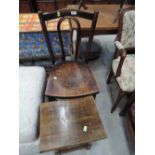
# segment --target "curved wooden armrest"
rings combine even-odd
[[[116,48],[119,50],[124,49],[124,47],[120,42],[116,40],[115,43]]]

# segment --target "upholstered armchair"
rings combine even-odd
[[[119,87],[119,93],[117,98],[115,102],[112,107],[111,112],[113,112],[118,105],[123,96],[129,93],[131,94],[135,89],[135,53],[134,55],[135,49],[135,12],[133,7],[124,10],[121,12],[119,20],[119,29],[115,42],[116,51],[112,63],[112,68],[110,72],[109,76],[107,80],[107,83],[110,83],[110,81],[113,75],[114,75],[115,78]]]

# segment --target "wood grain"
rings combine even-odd
[[[79,55],[80,51],[79,50],[81,42],[81,27],[79,22],[76,17],[78,17],[77,16],[81,18],[88,19],[91,21],[88,44],[87,48],[85,52],[85,62],[87,62],[87,56],[90,51],[91,53],[91,46],[95,29],[97,19],[98,15],[98,12],[90,13],[78,10],[74,10],[70,9],[72,10],[59,10],[59,16],[57,11],[48,13],[39,12],[39,17],[42,28],[42,29],[48,49],[51,61],[52,61],[53,67],[49,76],[46,88],[46,93],[45,91],[46,96],[58,98],[73,98],[82,97],[86,96],[91,95],[95,96],[99,91],[95,78],[94,78],[92,73],[89,68],[85,63],[81,63],[81,61]],[[76,49],[72,51],[72,56],[71,61],[66,59],[65,50],[61,33],[61,28],[60,28],[63,21],[65,21],[66,20],[70,21],[70,24],[73,20],[76,24],[78,29],[77,30],[77,37],[75,43],[76,47],[74,48],[72,43],[72,49]],[[60,60],[59,64],[56,64],[56,61],[54,55],[53,49],[50,43],[50,38],[49,38],[47,29],[46,22],[52,19],[58,18],[59,17],[61,17],[57,25],[58,34],[61,47],[62,60]],[[74,16],[73,12],[76,13]]]
[[[110,33],[117,32],[118,28],[118,22],[113,22],[116,17],[118,14],[118,12],[120,5],[116,4],[93,4],[95,5],[88,4],[86,10],[82,9],[80,9],[88,12],[99,11],[99,14],[96,26],[96,30],[94,30],[99,32],[96,34]],[[89,29],[91,22],[87,20],[79,18],[78,18],[80,22],[81,26],[81,29],[87,31]],[[68,10],[69,9],[73,9],[78,8],[78,5],[67,5]],[[131,6],[132,5],[125,5],[124,8]],[[74,23],[73,22],[73,27],[75,27]]]
[[[105,29],[103,30],[112,29],[117,29],[118,27],[118,23],[113,23],[113,21],[116,15],[119,8],[119,5],[107,5],[103,4],[105,5],[85,5],[89,8],[88,9],[83,11],[87,11],[90,12],[95,11],[99,11],[99,14],[96,26],[96,30]],[[82,27],[80,28],[85,29],[86,29],[90,27],[91,22],[87,21],[89,20],[80,19],[80,20]],[[78,5],[69,5],[66,7],[70,9],[73,8],[78,8]],[[83,10],[82,8],[81,10]]]
[[[73,146],[76,146],[87,143],[92,141],[106,138],[106,134],[102,123],[99,116],[94,100],[92,96],[77,99],[73,99],[62,101],[48,102],[41,105],[40,110],[40,150],[41,152],[51,150],[59,150]],[[88,131],[84,134],[83,129],[84,124],[88,126]]]
[[[98,93],[99,93],[99,88],[95,79],[92,73],[87,64],[82,64],[78,62],[70,61],[66,62],[65,62],[54,67],[51,72],[48,78],[48,80],[46,88],[45,95],[55,97],[65,98],[72,97],[80,97],[90,95],[94,95]],[[57,80],[54,80],[54,77],[57,77]]]

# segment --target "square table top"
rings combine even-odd
[[[52,102],[43,103],[40,107],[40,152],[52,150],[60,150],[65,148],[84,144],[89,142],[106,138],[106,134],[98,112],[95,103],[94,98],[91,96],[90,96],[82,98],[65,100],[60,100]],[[85,126],[89,127],[88,128],[87,132],[83,132],[83,127]]]
[[[43,31],[41,29],[41,25],[39,19],[39,17],[37,13],[22,13],[24,14],[20,14],[19,17],[19,32],[39,32]],[[57,31],[57,25],[59,18],[57,19],[48,21],[46,24],[47,24],[47,27],[48,31]],[[66,20],[62,22],[62,24],[61,29],[64,30],[70,30],[70,25],[68,21],[69,20]]]

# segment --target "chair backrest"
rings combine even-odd
[[[60,44],[62,52],[62,58],[64,62],[65,60],[65,52],[63,44],[62,36],[61,27],[62,22],[67,19],[71,22],[72,20],[76,23],[77,27],[77,33],[76,38],[77,36],[76,40],[75,53],[75,60],[77,60],[79,55],[79,51],[81,40],[81,29],[79,21],[75,18],[67,16],[65,17],[60,18],[60,21],[59,19],[57,27],[58,31],[58,34],[60,42]]]
[[[69,22],[72,26],[72,21],[74,21],[76,25],[77,35],[76,45],[75,52],[75,60],[77,60],[79,55],[79,51],[81,40],[81,27],[80,23],[76,17],[78,17],[86,19],[91,21],[90,31],[89,36],[88,42],[87,53],[88,55],[88,51],[92,50],[91,49],[91,45],[93,40],[94,33],[96,26],[96,24],[98,16],[98,12],[91,13],[78,10],[72,9],[70,10],[60,10],[49,13],[47,13],[39,12],[39,17],[43,33],[44,37],[45,37],[45,41],[46,41],[50,57],[51,60],[53,65],[55,64],[55,56],[52,48],[50,42],[50,37],[49,39],[46,23],[46,21],[58,18],[60,18],[59,22],[58,20],[57,28],[60,44],[62,56],[62,61],[64,61],[66,60],[65,55],[66,57],[64,50],[62,35],[61,30],[61,25],[64,20],[68,19]]]
[[[121,12],[119,20],[119,30],[117,36],[117,40],[121,42],[121,43],[124,47],[124,48],[128,50],[129,48],[129,50],[135,48],[135,12],[134,7],[130,7],[130,8],[125,9]]]

